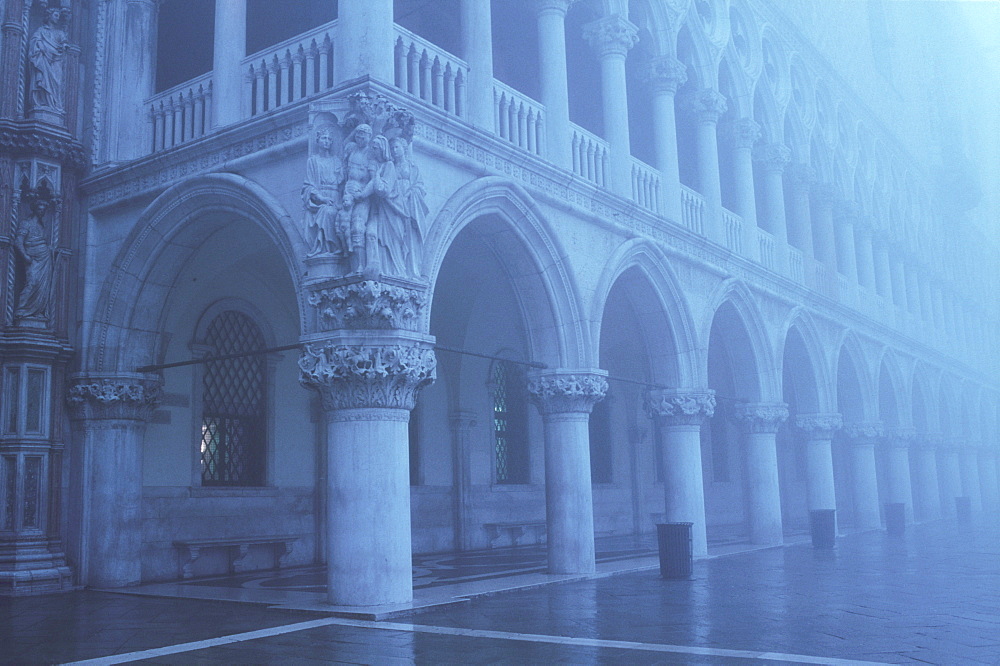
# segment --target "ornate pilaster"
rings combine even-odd
[[[608,389],[607,373],[603,371],[581,370],[557,370],[534,373],[529,376],[527,386],[528,394],[543,415],[566,413],[580,413],[589,414],[595,404],[604,398]]]
[[[720,117],[726,112],[728,107],[726,97],[719,92],[710,88],[688,94],[683,100],[684,108],[700,122],[713,124],[717,123]]]
[[[598,58],[613,57],[624,59],[629,51],[638,41],[638,28],[619,14],[601,18],[584,26],[583,31],[583,37],[594,50]]]
[[[842,416],[838,413],[817,413],[815,414],[803,414],[797,415],[794,421],[796,428],[803,432],[806,437],[811,440],[830,440],[835,432],[839,430],[843,427],[843,421]]]
[[[714,415],[716,404],[715,391],[710,389],[697,391],[678,389],[655,389],[647,392],[644,397],[644,408],[648,417],[652,419],[660,419],[665,426],[701,426],[705,421]]]
[[[737,405],[733,415],[734,419],[747,434],[772,434],[777,433],[783,423],[788,419],[789,413],[788,406],[784,403],[743,403]]]
[[[661,56],[650,59],[646,74],[648,82],[654,93],[663,92],[674,95],[680,87],[688,80],[687,69],[685,64],[673,56]]]
[[[783,144],[769,143],[770,144],[759,145],[754,152],[754,160],[768,173],[775,173],[782,174],[791,160],[791,152],[789,148]]]

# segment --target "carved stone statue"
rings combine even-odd
[[[305,225],[310,246],[309,256],[332,255],[342,259],[345,274],[362,274],[374,280],[380,274],[413,278],[419,277],[423,232],[422,225],[428,214],[423,183],[416,165],[408,156],[414,121],[411,113],[396,107],[383,97],[357,93],[350,97],[351,109],[342,122],[323,124],[316,131],[313,151],[308,160],[304,187]],[[334,157],[341,144],[341,158]]]
[[[52,297],[53,257],[43,223],[44,218],[51,204],[51,200],[44,196],[35,196],[31,202],[32,214],[22,221],[14,241],[14,246],[24,262],[25,274],[24,284],[18,295],[15,313],[15,321],[22,324],[33,321],[35,325],[47,325],[49,321]]]
[[[44,22],[36,30],[30,39],[29,48],[30,75],[29,92],[33,110],[36,116],[46,119],[62,120],[64,113],[64,80],[65,58],[69,43],[64,25],[69,21],[70,9],[57,6],[46,6]]]

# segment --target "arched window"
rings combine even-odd
[[[202,381],[201,456],[201,478],[203,486],[264,486],[267,436],[267,358],[260,354],[233,357],[205,363]],[[224,310],[213,319],[207,328],[204,341],[212,356],[224,356],[260,350],[266,347],[264,337],[258,325],[247,315],[236,310]]]
[[[498,360],[493,365],[490,380],[493,409],[495,475],[497,484],[524,484],[530,482],[529,457],[527,427],[527,407],[525,375],[520,365],[506,360]]]

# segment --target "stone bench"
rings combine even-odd
[[[546,534],[546,522],[541,522],[526,521],[522,522],[484,523],[484,527],[487,533],[489,547],[493,548],[503,535],[509,535],[511,545],[522,545],[521,539],[531,537],[530,541],[525,540],[524,543],[538,544],[543,542]]]
[[[186,579],[193,578],[193,566],[205,548],[225,548],[229,550],[229,560],[230,573],[240,573],[245,571],[244,561],[251,545],[276,545],[276,560],[277,568],[281,568],[293,549],[293,545],[300,538],[296,536],[280,536],[244,537],[225,537],[179,540],[173,542],[174,547],[179,548],[183,560],[180,568],[181,578]]]

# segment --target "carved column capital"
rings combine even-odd
[[[339,279],[327,281],[311,286],[308,291],[307,301],[314,309],[316,330],[327,331],[346,329],[417,331],[428,302],[427,285],[392,279],[374,280]]]
[[[817,205],[828,209],[832,209],[838,198],[835,188],[829,183],[814,180],[811,185],[810,190],[811,197],[815,201]]]
[[[859,214],[858,206],[854,202],[842,200],[838,200],[834,205],[833,212],[835,221],[842,225],[857,225]]]
[[[845,424],[843,430],[844,435],[856,444],[874,444],[876,440],[884,435],[884,430],[883,425],[879,422],[870,422],[866,423],[855,423]]]
[[[81,376],[75,376],[70,385],[67,396],[70,418],[74,420],[106,420],[111,419],[147,421],[151,418],[153,411],[159,403],[161,395],[161,384],[159,380],[136,375],[110,376]]]
[[[654,92],[667,92],[673,95],[688,79],[686,64],[672,56],[659,56],[651,59],[648,66],[647,77],[649,83]]]
[[[529,373],[527,384],[528,395],[542,414],[565,413],[590,413],[594,404],[604,398],[608,389],[607,372],[600,370],[580,370],[559,369]]]
[[[761,136],[761,128],[760,124],[750,118],[739,118],[726,126],[726,136],[730,143],[735,149],[742,150],[751,150]]]
[[[765,171],[773,173],[782,173],[791,160],[791,152],[789,148],[782,144],[772,143],[758,146],[754,152],[754,159]]]
[[[806,434],[809,439],[818,440],[827,440],[832,438],[834,432],[843,427],[843,420],[841,414],[837,413],[817,413],[815,414],[801,414],[796,416],[795,421],[795,426]]]
[[[717,123],[719,119],[726,111],[728,107],[725,96],[713,89],[707,88],[687,95],[683,100],[683,107],[700,122]]]
[[[647,392],[644,397],[644,408],[650,419],[661,419],[666,426],[675,426],[688,425],[699,426],[707,419],[714,415],[716,404],[715,391],[710,389],[699,390],[671,389],[655,389]]]
[[[620,15],[607,16],[587,24],[583,28],[583,37],[595,51],[600,59],[613,56],[625,58],[628,52],[638,41],[638,28],[626,19]]]
[[[436,358],[429,340],[408,339],[401,337],[381,339],[374,336],[343,336],[304,344],[299,360],[300,380],[303,386],[319,392],[325,410],[365,408],[398,409],[412,410],[417,392],[434,381],[436,377]]]
[[[793,192],[799,195],[808,195],[815,181],[816,177],[815,171],[811,166],[801,163],[795,163],[786,168],[785,177]]]
[[[733,417],[737,424],[741,426],[744,432],[748,434],[772,434],[777,432],[782,424],[788,419],[789,413],[787,403],[742,403],[735,406]]]
[[[887,447],[892,448],[908,448],[916,441],[916,432],[914,428],[897,426],[885,429],[884,442]]]

